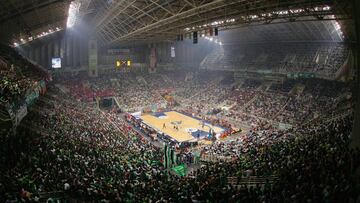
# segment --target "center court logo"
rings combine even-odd
[[[185,131],[189,133],[192,133],[198,131],[198,129],[194,128],[186,128]]]

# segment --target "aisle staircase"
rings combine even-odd
[[[136,79],[138,81],[138,85],[141,87],[140,85],[143,84],[148,91],[149,92],[150,92],[156,95],[158,99],[165,103],[166,104],[167,102],[161,95],[158,91],[152,91],[151,87],[150,89],[148,84],[147,82],[143,76],[137,76]]]
[[[70,90],[64,86],[59,84],[55,84],[55,88],[56,86],[62,93],[66,94],[70,92]]]
[[[216,49],[215,49],[209,54],[204,58],[200,64],[200,69],[211,69],[215,67],[213,66],[218,66],[216,67],[217,69],[220,68],[221,70],[221,66],[225,65],[218,62],[222,62],[224,58],[224,49],[222,48],[218,48]]]
[[[259,96],[259,94],[256,94],[252,99],[247,102],[247,103],[240,107],[239,111],[243,111],[243,110],[254,102]]]
[[[303,84],[295,84],[297,85],[293,85],[295,86],[290,90],[288,94],[291,95],[301,95],[303,92],[305,88],[305,85]]]
[[[290,102],[290,98],[288,98],[286,102],[281,108],[275,115],[271,117],[271,120],[273,120],[279,116],[285,109],[289,103]]]
[[[201,161],[208,162],[216,163],[221,162],[231,162],[235,159],[233,157],[227,156],[222,156],[211,154],[206,154],[201,157],[200,158]]]
[[[200,94],[205,92],[219,85],[220,81],[223,80],[224,77],[219,77],[217,78],[212,81],[211,82],[206,88],[201,91],[199,91],[195,94],[191,96],[188,98],[187,99],[187,100],[191,100],[191,99],[199,96],[197,95],[201,95]]]
[[[266,84],[266,87],[265,92],[267,92],[271,87],[273,83],[272,82],[268,82],[270,83]]]
[[[123,107],[121,106],[119,101],[117,97],[113,97],[114,100],[118,108],[123,109]]]
[[[173,82],[174,81],[170,79],[167,75],[161,74],[160,75],[165,82],[169,84],[172,84]]]
[[[311,118],[307,120],[306,121],[302,126],[305,126],[310,125],[316,121],[319,120],[325,121],[323,122],[326,123],[343,118],[352,114],[353,114],[353,108],[351,103],[346,103],[346,104],[341,106],[336,109],[334,109],[331,107],[322,112],[322,114],[315,118]],[[343,102],[343,99],[346,99],[347,95],[345,92],[344,94],[340,94],[335,100],[335,103],[333,103],[334,106],[338,106],[339,103]],[[330,112],[337,114],[333,116],[326,115],[326,114]]]
[[[148,84],[143,76],[136,76],[136,80],[137,80],[139,84],[144,84],[147,88]]]

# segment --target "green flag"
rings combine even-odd
[[[185,176],[186,174],[187,169],[185,164],[180,164],[182,165],[179,165],[175,167],[172,168],[173,171],[180,176]]]

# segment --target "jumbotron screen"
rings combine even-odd
[[[57,68],[61,68],[61,58],[52,58],[52,68],[57,69]]]

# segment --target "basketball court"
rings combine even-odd
[[[203,138],[209,135],[210,130],[215,132],[218,135],[224,132],[226,130],[218,126],[214,126],[207,122],[175,111],[171,111],[167,112],[163,112],[148,114],[141,115],[140,117],[144,123],[151,127],[159,132],[166,134],[179,142],[190,141]]]

